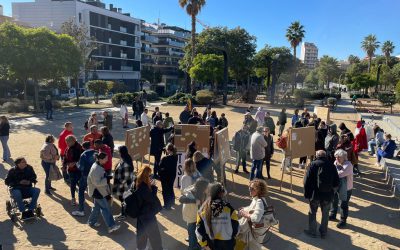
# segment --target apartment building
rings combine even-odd
[[[300,58],[303,63],[310,69],[316,68],[315,67],[318,61],[318,50],[317,46],[313,43],[305,42],[303,42],[301,48],[301,56]]]
[[[174,92],[179,87],[179,76],[183,74],[179,69],[179,61],[184,55],[184,47],[190,38],[190,31],[174,26],[169,26],[165,24],[152,24],[142,21],[141,28],[142,34],[141,38],[142,46],[141,50],[142,56],[142,72],[151,72],[152,76],[151,75],[147,77],[150,82],[157,83],[160,90],[159,92],[163,92],[169,94]]]
[[[47,27],[57,32],[61,32],[61,27],[63,23],[72,19],[78,24],[83,25],[89,30],[89,36],[95,38],[93,42],[97,44],[97,49],[91,53],[91,57],[100,63],[97,68],[91,71],[87,77],[89,79],[94,78],[124,82],[130,90],[135,91],[139,89],[141,62],[141,43],[140,39],[141,29],[141,20],[131,17],[129,13],[122,13],[122,9],[116,8],[110,3],[108,10],[105,4],[97,0],[77,1],[79,0],[36,0],[33,2],[18,2],[12,3],[12,15],[14,19],[28,24],[33,27]],[[86,76],[82,76],[81,82],[82,84]]]

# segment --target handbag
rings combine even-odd
[[[57,180],[63,179],[63,177],[60,170],[57,166],[56,164],[51,164],[49,170],[49,175],[48,179],[51,181],[59,181]]]
[[[262,200],[264,207],[264,213],[259,223],[251,223],[251,232],[253,236],[253,237],[258,243],[263,244],[265,243],[264,238],[268,232],[271,227],[276,225],[280,222],[275,218],[275,214],[274,207],[272,206],[267,206],[267,204],[263,198],[260,200]]]

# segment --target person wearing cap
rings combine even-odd
[[[263,179],[262,176],[262,166],[263,160],[265,156],[265,149],[268,145],[264,138],[263,133],[262,135],[264,128],[260,126],[258,127],[257,127],[256,131],[251,137],[250,155],[252,159],[252,166],[250,174],[250,180],[253,180],[256,176],[256,178]]]
[[[151,144],[150,147],[150,155],[154,156],[155,160],[154,165],[154,178],[159,178],[158,175],[159,166],[161,158],[161,156],[165,146],[164,139],[164,134],[167,133],[173,129],[173,125],[169,128],[164,128],[163,123],[162,121],[157,121],[157,123],[152,128],[150,131]]]

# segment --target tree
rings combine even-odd
[[[191,51],[192,49],[191,57],[191,61],[192,63],[194,59],[196,54],[196,17],[206,3],[206,1],[204,0],[179,0],[179,4],[182,8],[186,8],[186,11],[189,16],[191,16],[191,24],[192,28],[191,33],[191,44],[192,42]],[[195,81],[194,79],[191,79],[191,87],[192,95],[194,95],[196,90]]]
[[[396,78],[389,66],[385,65],[383,65],[381,66],[379,82],[381,86],[385,86],[385,90],[389,87],[391,88],[395,87],[396,82]],[[382,90],[382,87],[381,88]]]
[[[329,89],[329,82],[339,75],[340,70],[338,66],[338,62],[335,58],[325,55],[320,59],[317,69],[318,69],[318,75],[320,80],[327,84],[327,89]]]
[[[212,82],[213,88],[216,93],[217,89],[217,83],[222,82],[223,78],[223,74],[224,66],[223,56],[214,54],[197,54],[193,61],[193,65],[189,71],[190,77],[203,82]]]
[[[305,79],[305,83],[313,86],[318,86],[319,82],[319,79],[318,68],[314,68],[316,69],[311,70],[308,74]]]
[[[99,95],[103,95],[106,93],[107,89],[107,81],[101,80],[91,80],[86,83],[86,88],[95,95],[95,104],[98,104],[98,99]]]
[[[296,50],[297,46],[301,43],[305,35],[303,34],[305,33],[303,24],[302,26],[299,21],[296,21],[291,23],[291,25],[287,28],[286,37],[290,44],[293,49],[294,63],[293,75],[293,79],[292,94],[296,85]]]
[[[358,90],[364,90],[364,94],[368,94],[368,88],[375,86],[376,86],[376,81],[372,79],[371,78],[369,74],[365,74],[365,73],[356,76],[352,78],[353,83],[350,86],[351,89]]]
[[[384,54],[386,61],[386,65],[389,65],[389,61],[390,57],[393,52],[395,47],[393,43],[394,42],[387,40],[389,41],[385,41],[382,46],[382,53]]]
[[[113,94],[118,93],[123,93],[127,91],[128,90],[126,85],[122,82],[112,81],[108,81],[106,82],[107,86],[107,91],[108,93],[112,92]]]
[[[100,62],[93,59],[90,56],[95,49],[97,49],[97,44],[94,42],[96,41],[95,37],[91,37],[88,29],[83,25],[77,25],[76,20],[73,18],[68,21],[62,24],[61,28],[62,32],[71,36],[75,41],[80,53],[80,60],[82,64],[81,66],[81,70],[73,76],[75,83],[76,94],[77,102],[77,107],[79,107],[79,79],[83,72],[85,74],[85,80],[88,81],[88,74],[90,70],[96,69]]]
[[[392,115],[393,114],[393,110],[392,109],[393,105],[395,105],[397,101],[396,99],[396,95],[391,93],[382,93],[378,94],[378,99],[382,104],[382,105],[386,107],[390,107],[390,111]]]
[[[399,81],[400,79],[400,63],[396,63],[398,64],[395,64],[391,70],[393,75],[396,79],[396,81]]]
[[[369,58],[368,69],[368,73],[370,73],[371,68],[371,64],[372,58],[374,55],[377,48],[378,50],[380,42],[378,41],[377,40],[376,36],[372,34],[371,34],[364,38],[364,39],[362,42],[362,48],[367,54],[368,60]]]
[[[348,57],[348,61],[350,64],[351,66],[351,64],[360,63],[360,58],[357,56],[353,55],[349,55]]]

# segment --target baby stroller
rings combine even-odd
[[[7,191],[9,195],[10,199],[11,200],[6,200],[6,211],[12,222],[16,222],[18,220],[18,216],[22,214],[21,213],[18,208],[18,205],[16,201],[12,196],[11,191],[11,187],[7,187]],[[31,201],[31,197],[25,193],[23,191],[22,193],[22,197],[24,205],[26,209],[29,207]],[[42,210],[40,205],[39,202],[33,212],[36,217],[41,217],[43,216]],[[32,217],[31,219],[36,218]]]

